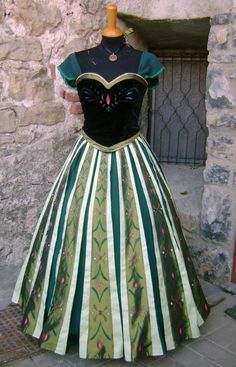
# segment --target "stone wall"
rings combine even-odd
[[[207,160],[204,172],[204,189],[202,203],[201,225],[202,233],[205,239],[209,240],[211,244],[205,251],[208,258],[208,265],[205,272],[205,276],[214,280],[218,275],[216,274],[215,267],[221,264],[225,271],[225,275],[229,274],[231,268],[233,255],[233,244],[236,226],[236,109],[236,12],[230,12],[211,17],[211,28],[209,36],[208,46],[209,54],[208,59],[209,63],[207,75],[206,96],[207,122],[209,133],[207,141]]]
[[[79,128],[83,125],[83,117],[76,93],[66,87],[56,68],[58,64],[62,62],[69,53],[95,46],[101,39],[101,30],[107,25],[106,10],[106,1],[102,0],[59,0],[55,2],[51,0],[0,0],[0,157],[1,161],[0,166],[0,264],[7,263],[21,264],[28,250],[35,226],[38,219],[47,195],[77,136]],[[130,43],[140,48],[145,46],[134,36],[130,36]],[[126,26],[120,22],[120,26],[125,30]]]
[[[0,263],[21,263],[28,249],[35,225],[47,195],[77,135],[83,119],[77,102],[73,102],[74,93],[67,93],[65,99],[61,98],[65,86],[55,67],[71,52],[94,46],[100,37],[100,29],[104,26],[105,12],[103,1],[59,1],[7,0],[0,2],[0,131],[1,160],[0,175],[1,198],[0,211],[1,215],[0,240]]]

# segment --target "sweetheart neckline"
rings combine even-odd
[[[114,85],[120,81],[126,80],[129,79],[134,79],[138,80],[143,84],[146,86],[148,86],[148,82],[147,81],[144,77],[137,73],[134,73],[130,72],[124,73],[115,78],[110,81],[106,80],[104,77],[97,73],[89,72],[84,72],[77,77],[75,81],[75,84],[78,84],[81,80],[86,79],[91,79],[99,81],[108,89],[112,88]]]

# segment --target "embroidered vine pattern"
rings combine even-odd
[[[137,88],[131,87],[133,88],[124,88],[120,89],[120,91],[116,93],[112,93],[108,91],[107,92],[103,92],[96,88],[97,87],[90,88],[84,87],[81,91],[85,100],[90,103],[91,102],[96,102],[101,105],[103,109],[104,109],[108,112],[111,112],[115,110],[116,106],[121,104],[124,103],[128,103],[132,102],[137,92]]]

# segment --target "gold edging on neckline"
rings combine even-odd
[[[75,83],[76,85],[80,81],[87,78],[99,81],[108,89],[112,88],[118,81],[121,81],[129,79],[134,79],[138,80],[144,84],[146,86],[148,86],[148,83],[145,78],[144,78],[140,75],[136,73],[125,73],[117,77],[109,82],[107,80],[97,73],[85,72],[87,73],[83,73],[76,78]]]
[[[95,148],[103,152],[109,153],[114,152],[122,148],[131,143],[138,137],[141,135],[141,131],[140,131],[134,135],[129,138],[111,146],[105,146],[98,143],[91,138],[85,133],[83,129],[82,128],[79,132],[84,138],[88,143],[89,143]]]

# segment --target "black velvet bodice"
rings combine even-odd
[[[134,73],[124,73],[109,82],[97,73],[82,73],[76,80],[77,89],[84,114],[84,124],[83,129],[86,134],[98,143],[107,146],[113,145],[127,139],[135,134],[140,130],[139,123],[139,116],[142,104],[143,98],[147,89],[147,82],[141,75]]]

